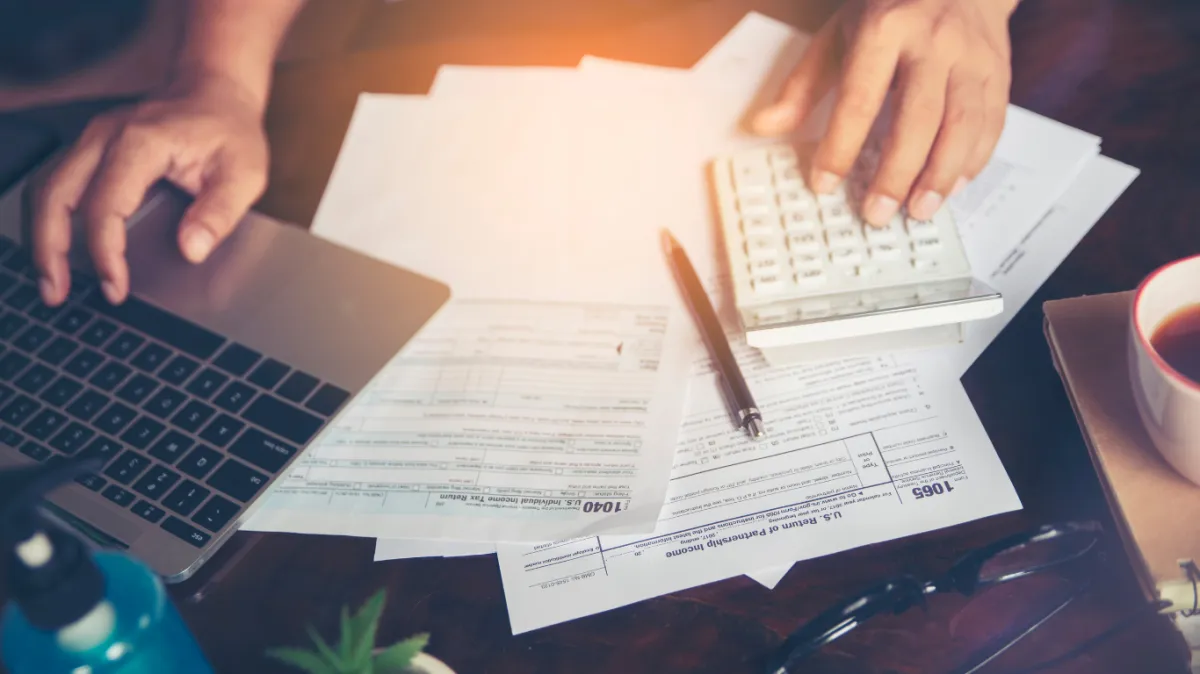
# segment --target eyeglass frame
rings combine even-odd
[[[888,612],[898,616],[917,605],[923,605],[927,596],[951,592],[969,597],[981,590],[1039,573],[1074,561],[1092,553],[1104,538],[1104,529],[1097,521],[1049,524],[1008,536],[967,553],[951,566],[944,574],[922,582],[911,575],[900,575],[876,585],[830,607],[792,632],[776,650],[766,669],[767,674],[791,674],[795,665],[873,617]],[[984,566],[1002,553],[1014,552],[1030,545],[1068,536],[1092,533],[1093,539],[1079,550],[1043,563],[999,575],[995,578],[981,579],[980,574]],[[1064,607],[1065,603],[1034,625],[1039,626]],[[1007,649],[1031,630],[1026,630],[997,653]],[[973,667],[973,671],[992,659],[995,655]]]

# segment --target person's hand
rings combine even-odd
[[[752,122],[757,133],[775,136],[792,130],[803,121],[834,85],[840,87],[827,132],[814,153],[808,181],[814,192],[830,192],[849,174],[894,82],[896,86],[895,115],[884,143],[876,175],[862,204],[863,218],[875,226],[885,225],[904,203],[912,216],[919,219],[931,218],[947,197],[961,189],[985,167],[1003,130],[1011,77],[1009,19],[1019,0],[847,0],[816,36],[783,89],[779,101],[757,114]]]
[[[139,208],[149,187],[164,177],[196,197],[179,226],[178,239],[181,252],[188,261],[201,262],[229,234],[263,192],[267,181],[268,151],[262,124],[262,103],[230,81],[207,76],[172,88],[160,96],[94,119],[53,171],[36,199],[33,232],[34,261],[40,273],[40,289],[44,302],[52,306],[62,303],[69,290],[70,276],[67,255],[71,247],[71,214],[78,212],[84,220],[88,248],[106,298],[112,303],[122,302],[129,292],[129,272],[125,259],[125,221]]]

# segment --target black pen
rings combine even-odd
[[[683,248],[665,228],[661,234],[663,246],[684,296],[697,322],[702,337],[708,348],[719,374],[725,381],[731,404],[735,408],[739,425],[755,438],[762,438],[765,433],[761,414],[746,383],[728,342],[715,310]]]

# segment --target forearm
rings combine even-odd
[[[182,86],[211,79],[219,79],[236,86],[249,102],[261,109],[266,107],[275,57],[292,21],[305,0],[187,0],[183,40],[172,80]]]

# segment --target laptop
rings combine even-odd
[[[47,513],[102,547],[122,549],[144,561],[169,583],[185,581],[231,537],[307,448],[319,441],[341,413],[450,297],[446,285],[309,235],[303,230],[252,212],[204,264],[192,266],[178,252],[176,228],[191,197],[166,183],[156,185],[126,226],[132,296],[118,307],[107,303],[91,274],[82,231],[73,238],[71,297],[65,305],[51,309],[40,302],[28,249],[17,241],[30,225],[28,178],[0,197],[0,279],[0,470],[30,463],[90,458],[104,467],[49,495]]]

